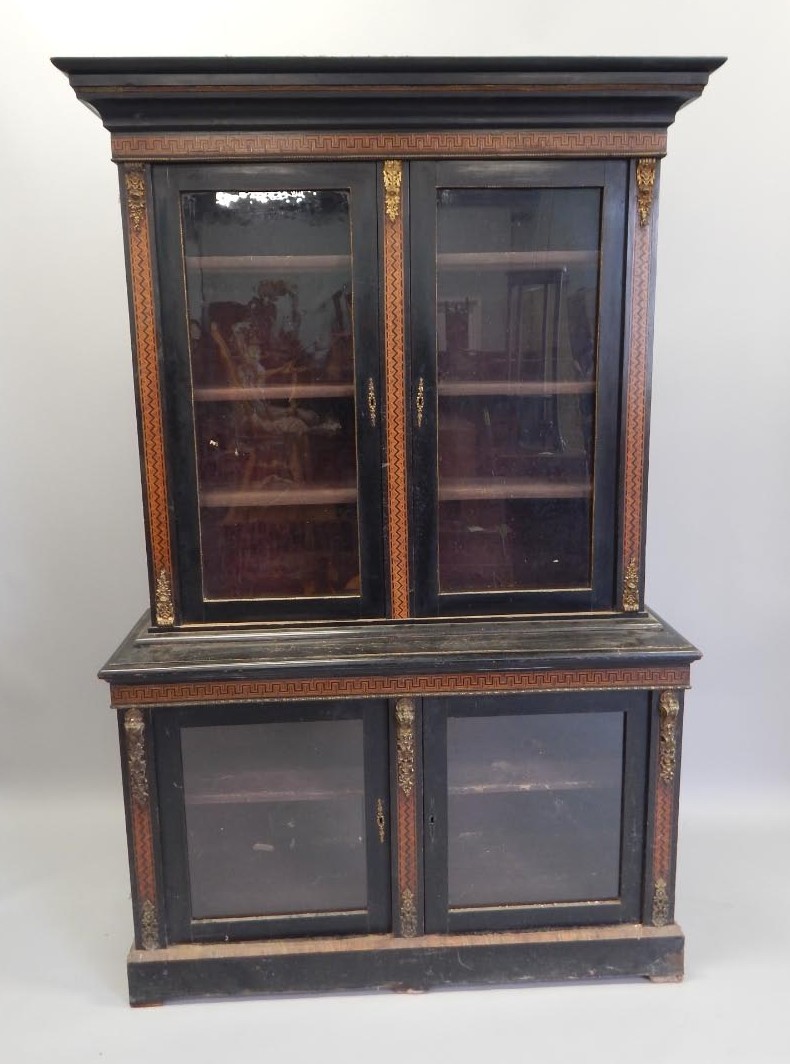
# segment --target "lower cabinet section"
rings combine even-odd
[[[638,974],[673,979],[682,971],[682,935],[672,921],[676,776],[679,747],[679,693],[634,689],[392,698],[199,703],[127,711],[125,732],[132,861],[138,901],[138,942],[129,959],[133,1003],[200,994],[483,982]],[[151,773],[146,792],[150,816],[148,900],[140,894],[141,812],[133,787],[134,759]],[[133,747],[129,713],[147,730],[144,746]]]

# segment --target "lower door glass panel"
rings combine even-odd
[[[359,719],[260,723],[183,728],[181,740],[192,918],[316,913],[365,909],[368,896],[365,827],[363,721]]]
[[[451,909],[476,907],[611,899],[618,896],[620,883],[624,733],[624,715],[619,712],[536,715],[450,716],[447,721],[448,903]]]

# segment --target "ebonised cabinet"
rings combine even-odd
[[[644,607],[642,598],[651,326],[659,163],[676,109],[698,96],[720,59],[502,60],[63,60],[54,61],[110,131],[121,183],[152,606],[102,671],[119,717],[136,935],[128,963],[132,1004],[227,993],[398,987],[621,975],[680,978],[684,943],[673,910],[682,703],[696,649]]]

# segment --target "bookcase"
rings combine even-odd
[[[676,111],[699,95],[721,59],[596,59],[54,59],[108,129],[120,176],[150,583],[150,607],[102,671],[119,721],[135,926],[128,968],[133,1005],[196,996],[624,976],[681,977],[684,940],[673,907],[683,697],[697,650],[643,604],[651,342],[659,165]]]

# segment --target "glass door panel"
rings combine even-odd
[[[426,874],[438,884],[428,897],[426,920],[432,930],[464,930],[624,920],[639,913],[640,848],[645,809],[646,696],[549,695],[427,700],[424,707],[426,783]]]
[[[432,517],[415,522],[418,613],[465,614],[602,607],[612,603],[625,201],[625,168],[603,163],[459,163],[412,163],[412,276],[414,389],[423,403],[413,426],[416,500],[413,513]]]
[[[219,726],[183,729],[181,737],[191,905],[193,918],[365,909],[367,897],[364,785],[363,729],[361,720],[349,720]]]
[[[256,598],[358,594],[360,585],[355,426],[350,212],[348,191],[279,191],[189,192],[181,196],[193,385],[204,590],[205,598]]]
[[[381,703],[363,708],[341,703],[304,705],[288,711],[280,707],[235,710],[229,715],[218,712],[182,712],[180,718],[167,723],[164,741],[167,778],[179,779],[178,796],[165,803],[166,827],[178,837],[168,873],[174,898],[185,898],[184,910],[173,916],[184,937],[245,937],[258,932],[267,934],[386,929],[389,909],[388,872],[386,709]]]
[[[365,166],[261,167],[172,175],[168,207],[177,202],[177,218],[167,217],[164,224],[179,225],[182,261],[187,391],[192,403],[176,422],[175,431],[184,450],[192,442],[191,472],[195,489],[184,544],[200,561],[186,600],[199,599],[203,614],[228,619],[271,615],[338,616],[381,612],[382,567],[378,419],[368,406],[368,395],[378,396],[376,251],[366,227],[375,223],[374,168]],[[362,479],[374,490],[361,500],[358,486]],[[183,573],[189,585],[191,565]]]
[[[448,902],[451,908],[607,899],[619,894],[623,745],[623,713],[569,714],[550,716],[451,717],[448,721],[447,746],[448,770]]]
[[[589,586],[591,574],[591,505],[596,373],[594,339],[597,328],[601,194],[599,189],[440,189],[437,194],[438,536],[439,593]]]

